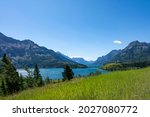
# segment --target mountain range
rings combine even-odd
[[[102,66],[104,64],[112,61],[116,56],[117,55],[122,51],[120,50],[112,50],[112,51],[107,54],[107,55],[100,57],[96,58],[98,59],[92,64],[99,66]]]
[[[119,62],[129,63],[136,62],[141,62],[150,61],[150,43],[136,41],[132,41],[134,42],[129,43],[129,45],[123,49],[121,50],[112,50],[111,52],[104,56],[98,58],[98,59],[93,63],[98,65],[100,66],[106,63]]]
[[[5,52],[11,59],[16,68],[22,68],[27,66],[28,67],[34,67],[35,64],[38,64],[39,67],[47,68],[48,67],[64,67],[65,64],[69,64],[71,67],[78,68],[84,68],[88,66],[81,64],[80,64],[72,60],[65,57],[50,49],[45,48],[38,45],[32,41],[30,40],[25,40],[21,41],[10,37],[5,36],[4,34],[0,33],[0,58],[2,57]]]
[[[141,62],[150,61],[150,43],[136,41],[132,41],[134,42],[129,43],[129,45],[123,49],[117,50],[113,50],[104,56],[100,57],[98,57],[96,61],[91,61],[93,62],[86,61],[82,58],[73,58],[71,59],[79,63],[88,65],[89,66],[102,66],[103,64],[117,62],[131,63],[134,62]]]
[[[76,62],[82,64],[89,66],[93,66],[93,64],[95,61],[90,60],[92,61],[88,61],[81,57],[72,57],[72,58],[68,56],[61,53],[62,52],[56,52],[59,54],[62,56],[63,56],[68,59]]]
[[[139,62],[150,61],[150,43],[135,41],[134,41],[130,43],[127,47],[123,49],[113,58],[112,57],[112,62]]]
[[[94,61],[90,60],[91,61],[88,61],[81,57],[75,57],[71,58],[72,60],[78,63],[83,64],[89,66],[93,66]]]
[[[84,68],[88,66],[101,66],[104,64],[112,62],[137,62],[150,61],[150,43],[135,41],[131,42],[128,46],[121,50],[113,50],[104,56],[100,57],[98,57],[96,61],[88,61],[83,58],[80,57],[76,58],[69,58],[71,57],[65,55],[60,52],[56,52],[50,49],[45,48],[38,45],[32,41],[30,40],[25,40],[21,41],[10,37],[5,36],[4,34],[0,33],[0,58],[2,57],[4,53],[8,54],[8,55],[12,60],[14,65],[18,68],[22,68],[28,66],[28,67],[32,67],[36,64],[38,64],[40,68],[41,67],[45,68],[58,67],[62,67],[66,64],[68,64],[72,67],[79,68]]]

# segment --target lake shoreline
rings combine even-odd
[[[39,69],[41,74],[44,80],[47,76],[48,77],[51,79],[61,79],[63,78],[62,73],[64,70],[64,68],[41,68]],[[87,76],[91,74],[93,74],[97,72],[99,72],[103,74],[103,73],[107,73],[107,71],[100,69],[96,67],[97,68],[90,67],[88,68],[77,68],[73,69],[75,68],[72,69],[74,73],[74,77],[83,77]],[[19,75],[26,76],[28,75],[27,71],[26,71],[23,69],[17,69],[17,73],[18,71]],[[32,68],[29,69],[33,72],[34,69]]]

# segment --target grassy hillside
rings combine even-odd
[[[83,99],[87,100],[88,99],[92,100],[103,99],[113,99],[111,100],[118,99],[116,100],[122,99],[120,100],[127,99],[150,99],[150,68],[146,68],[144,69],[134,70],[122,71],[118,71],[103,75],[95,76],[94,76],[87,78],[75,79],[69,82],[64,82],[55,84],[51,84],[44,87],[26,90],[17,94],[6,97],[1,97],[1,99],[12,99],[19,100],[26,99],[24,100],[31,99],[41,100],[48,99],[46,100],[53,99],[65,99],[69,100],[74,99],[78,100],[79,99]]]

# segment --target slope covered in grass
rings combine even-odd
[[[107,74],[97,76],[93,76],[88,78],[75,79],[71,81],[54,84],[51,84],[44,87],[37,88],[26,90],[17,94],[6,97],[0,98],[3,99],[16,99],[14,100],[31,99],[43,100],[45,99],[49,100],[54,99],[52,100],[59,99],[67,99],[72,100],[77,99],[75,100],[82,99],[88,99],[92,100],[103,99],[115,99],[119,100],[126,99],[150,99],[150,68],[146,68],[144,69],[134,70],[122,71],[118,71]]]

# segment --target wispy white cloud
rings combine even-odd
[[[114,40],[116,41],[113,41],[113,43],[118,44],[122,44],[122,42],[118,40]]]

